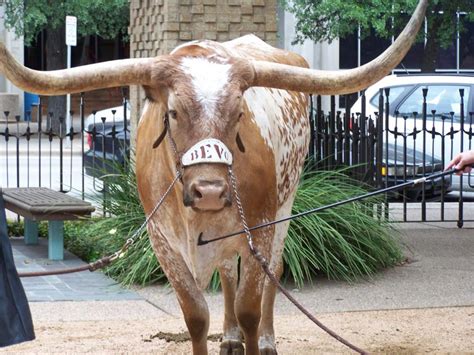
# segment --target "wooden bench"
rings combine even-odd
[[[31,245],[38,244],[38,221],[48,220],[48,258],[52,260],[63,260],[64,256],[64,221],[77,219],[90,216],[95,209],[90,203],[47,188],[37,187],[31,188],[8,188],[0,189],[0,193],[3,197],[6,209],[24,217],[25,235],[25,243]]]

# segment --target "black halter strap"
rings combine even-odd
[[[168,114],[166,114],[164,118],[164,127],[162,132],[158,138],[156,140],[153,145],[153,149],[157,148],[162,142],[166,136],[167,133],[169,128],[169,123]]]

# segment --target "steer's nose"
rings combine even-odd
[[[190,205],[195,208],[205,211],[216,211],[228,206],[230,206],[231,202],[228,184],[223,180],[216,180],[212,181],[204,180],[200,180],[192,184],[190,193],[191,201]]]

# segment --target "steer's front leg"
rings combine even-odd
[[[245,342],[246,354],[251,355],[259,354],[258,339],[258,331],[261,315],[261,304],[265,274],[260,264],[251,253],[246,245],[246,247],[241,255],[241,276],[237,293],[235,308],[235,312],[240,326],[244,334]],[[268,246],[272,244],[269,243],[268,233],[262,232],[254,233],[254,242],[257,249],[267,260],[269,256]]]
[[[181,255],[175,252],[168,246],[163,245],[165,241],[152,238],[152,244],[161,266],[175,291],[186,322],[187,327],[191,337],[193,352],[194,355],[204,355],[208,353],[207,348],[207,337],[209,325],[209,312],[207,304],[201,290],[197,286],[195,281],[191,273],[185,263]]]
[[[242,337],[235,314],[235,310],[234,308],[238,276],[237,263],[237,259],[235,258],[232,260],[228,260],[223,266],[219,267],[219,271],[224,298],[225,310],[223,339],[220,348],[220,355],[244,355],[244,348],[242,342]]]

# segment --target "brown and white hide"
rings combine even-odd
[[[183,206],[183,185],[179,184],[152,219],[148,228],[152,244],[160,262],[175,290],[191,333],[207,334],[208,310],[202,291],[208,284],[215,268],[220,271],[225,295],[226,309],[224,329],[224,349],[241,341],[241,330],[244,336],[248,354],[258,353],[257,342],[264,349],[275,352],[272,318],[275,291],[273,286],[267,284],[263,295],[265,276],[260,266],[249,253],[245,235],[201,246],[197,246],[197,238],[202,231],[207,238],[243,229],[235,203],[218,211],[203,211]],[[170,119],[171,136],[179,135],[181,130],[193,129],[197,132],[187,132],[189,146],[177,148],[185,150],[203,138],[212,138],[212,132],[218,131],[223,119],[220,114],[236,89],[231,80],[241,75],[231,63],[237,58],[256,59],[307,67],[307,63],[300,56],[273,48],[252,34],[238,39],[221,44],[209,41],[193,42],[179,47],[170,54],[179,65],[173,72],[173,82],[168,89],[148,102],[141,117],[137,136],[136,167],[139,190],[146,213],[150,213],[174,177],[177,158],[168,138],[156,150],[151,147],[164,128],[162,119],[169,109],[169,101],[180,97],[192,107],[199,106],[195,110],[208,111],[208,115],[197,115],[194,127],[182,127]],[[292,205],[309,142],[308,109],[308,94],[261,87],[251,87],[243,92],[243,114],[240,118],[238,133],[246,152],[239,151],[234,136],[224,141],[234,155],[233,168],[247,221],[250,226],[270,221],[290,214]],[[281,273],[281,257],[288,225],[285,223],[253,233],[256,246],[270,262],[277,275]],[[237,255],[241,256],[240,280],[237,287]],[[195,345],[193,340],[195,353],[205,353],[205,344]],[[209,165],[205,169],[215,169]]]

